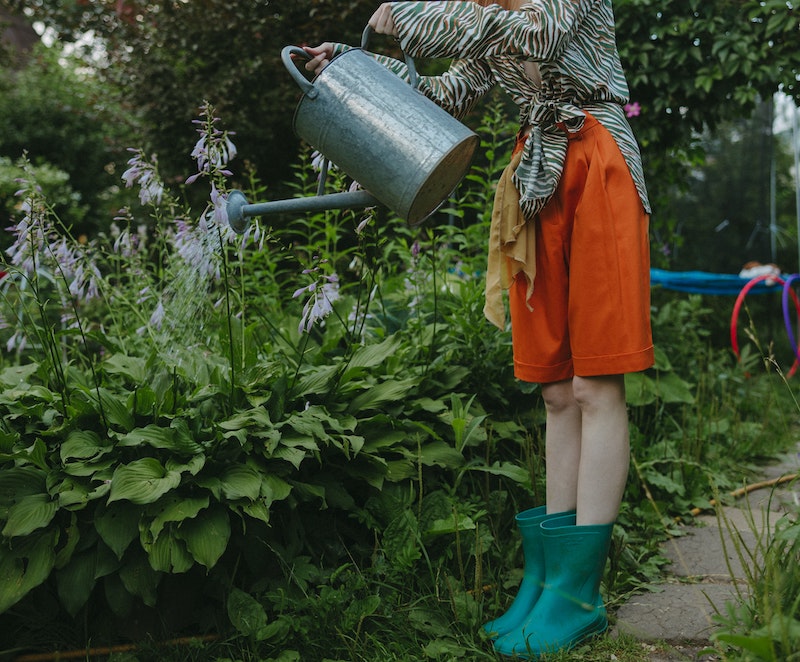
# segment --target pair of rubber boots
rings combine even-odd
[[[494,640],[494,649],[501,654],[527,659],[562,650],[569,650],[581,642],[605,631],[608,625],[607,615],[600,592],[600,584],[609,550],[613,524],[577,526],[575,512],[547,514],[544,506],[519,513],[515,518],[522,538],[524,561],[523,579],[516,597],[506,613],[485,625],[484,629]]]

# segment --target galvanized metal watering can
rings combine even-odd
[[[383,204],[412,225],[419,224],[432,214],[450,194],[467,172],[478,143],[477,135],[417,90],[418,79],[412,59],[406,56],[410,85],[367,53],[366,48],[372,31],[368,26],[362,36],[361,48],[354,48],[337,55],[311,83],[299,70],[291,56],[311,59],[300,47],[288,46],[281,53],[282,61],[303,92],[294,116],[294,132],[361,185],[365,190],[322,195],[322,185],[315,196],[248,205],[245,195],[235,190],[228,195],[227,210],[230,226],[240,234],[246,230],[250,217],[277,212],[364,208]]]

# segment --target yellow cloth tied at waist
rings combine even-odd
[[[491,220],[485,293],[484,316],[500,329],[505,329],[506,317],[502,291],[508,290],[518,274],[523,272],[527,284],[525,301],[528,302],[533,292],[533,285],[536,272],[535,255],[535,227],[526,220],[520,207],[520,196],[513,182],[512,177],[522,158],[521,150],[514,155],[500,177],[495,194]]]

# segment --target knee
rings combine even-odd
[[[624,375],[610,375],[608,376],[586,377],[574,377],[572,381],[572,394],[577,405],[584,411],[592,409],[620,406],[625,407]]]
[[[542,397],[548,414],[558,414],[578,406],[574,394],[572,380],[548,384],[542,387]]]

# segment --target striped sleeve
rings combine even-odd
[[[529,60],[551,60],[559,53],[577,31],[583,19],[600,0],[542,0],[526,4],[520,11],[509,12],[496,5],[483,7],[471,1],[413,2],[400,2],[392,4],[392,14],[403,50],[415,57],[487,59],[498,57],[516,57]]]

